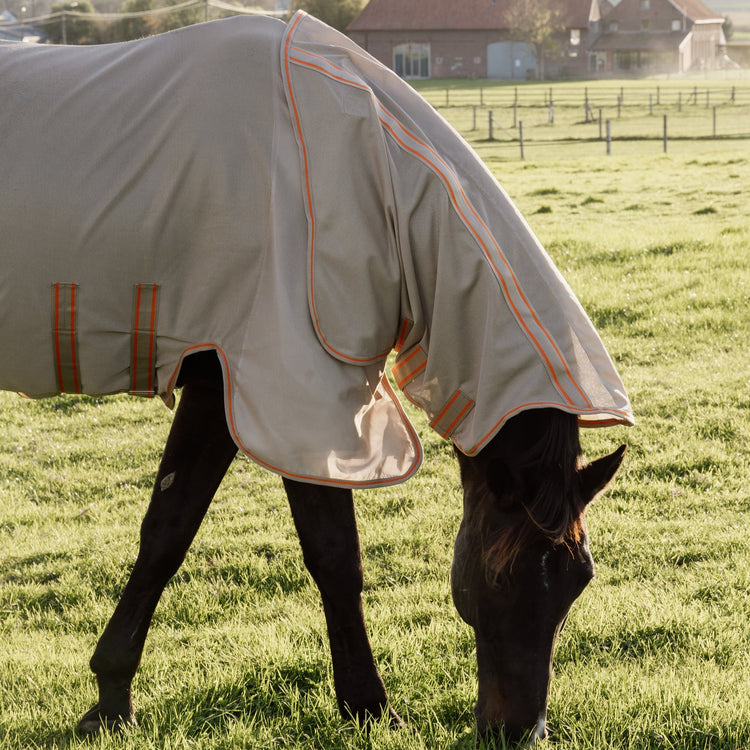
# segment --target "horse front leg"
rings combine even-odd
[[[390,705],[384,685],[375,663],[364,620],[362,605],[363,576],[359,540],[351,490],[300,483],[285,478],[284,483],[302,548],[305,564],[321,593],[331,649],[336,695],[341,715],[363,723],[386,714],[394,728],[405,725]]]
[[[197,361],[203,364],[198,371],[187,366],[182,394],[161,462],[149,507],[142,523],[138,556],[121,598],[98,643],[90,663],[98,684],[99,700],[83,717],[78,726],[80,732],[93,733],[105,728],[136,724],[131,699],[131,683],[139,664],[152,616],[166,584],[179,568],[215,493],[237,450],[226,426],[221,374],[215,355],[212,362],[204,357]],[[200,375],[190,380],[191,372]]]

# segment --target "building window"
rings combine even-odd
[[[401,78],[429,78],[430,74],[429,66],[430,54],[430,45],[421,43],[409,43],[399,45],[394,48],[394,70]]]
[[[570,29],[570,46],[576,46],[580,45],[581,37],[581,33],[580,29]]]
[[[682,23],[679,19],[675,19],[673,20],[672,21],[672,31],[680,31],[682,28]]]
[[[650,0],[640,0],[640,8],[642,11],[646,11],[650,9]]]
[[[608,28],[609,32],[617,32],[618,30],[618,23],[615,21],[613,21],[608,24]]]

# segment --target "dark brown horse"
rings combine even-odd
[[[124,391],[171,400],[175,384],[183,391],[141,533],[141,548],[127,586],[90,662],[99,685],[99,701],[79,722],[83,732],[135,722],[130,690],[154,610],[170,577],[176,572],[237,449],[282,475],[307,565],[322,594],[330,638],[337,697],[342,714],[360,720],[384,715],[399,727],[371,652],[361,609],[362,570],[351,490],[404,481],[418,470],[422,449],[385,376],[389,351],[396,349],[392,377],[405,396],[425,412],[433,429],[456,446],[464,491],[464,516],[456,544],[452,581],[455,606],[476,634],[480,685],[475,717],[482,732],[501,726],[510,737],[544,737],[550,667],[555,641],[570,607],[594,573],[584,525],[584,508],[617,472],[624,450],[582,466],[577,426],[633,423],[625,389],[592,324],[514,205],[473,151],[417,93],[349,40],[301,12],[286,25],[267,19],[229,19],[131,43],[76,48],[0,43],[0,228],[0,387],[40,398],[66,392],[99,395]]]
[[[546,710],[551,664],[556,639],[570,608],[595,573],[584,524],[585,507],[611,480],[623,459],[624,447],[590,464],[581,466],[576,417],[555,409],[525,411],[510,421],[476,458],[457,453],[464,492],[464,515],[456,542],[452,576],[453,599],[460,614],[476,633],[479,689],[475,713],[480,732],[502,727],[510,739],[529,733],[537,739],[546,735]],[[221,370],[214,354],[205,352],[186,359],[181,375],[182,394],[155,482],[151,503],[142,525],[140,551],[122,597],[90,660],[99,686],[99,701],[83,717],[78,727],[85,732],[136,722],[130,692],[154,610],[167,583],[178,569],[218,487],[237,450],[225,423]],[[387,715],[395,728],[403,724],[390,703],[373,657],[362,612],[362,565],[351,490],[284,481],[307,567],[321,592],[331,645],[337,701],[342,715],[360,720]]]

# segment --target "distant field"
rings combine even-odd
[[[167,589],[154,621],[134,690],[139,730],[89,741],[76,737],[71,728],[96,697],[87,661],[121,591],[136,552],[139,527],[171,417],[161,403],[130,398],[64,398],[34,403],[0,392],[0,747],[9,750],[482,750],[472,729],[476,684],[474,639],[451,605],[449,574],[453,541],[461,516],[460,485],[451,449],[408,404],[425,446],[426,461],[416,478],[402,486],[356,493],[366,580],[364,599],[373,645],[395,708],[412,728],[395,734],[379,724],[369,734],[340,720],[336,708],[320,598],[305,570],[279,479],[244,459],[236,459],[179,574]],[[520,208],[587,309],[620,369],[634,405],[637,427],[584,431],[581,441],[589,459],[627,443],[626,465],[611,491],[592,506],[587,519],[598,576],[572,609],[555,658],[549,713],[552,736],[539,750],[738,750],[750,747],[750,218],[750,150],[744,140],[686,140],[664,155],[658,142],[621,141],[607,158],[599,142],[545,145],[522,162],[511,146],[471,131],[464,109],[447,107],[442,111],[466,134]]]
[[[667,116],[667,152],[687,154],[707,152],[724,148],[729,140],[739,149],[750,149],[750,78],[725,78],[720,76],[714,79],[704,77],[621,81],[607,80],[583,82],[511,84],[505,82],[436,80],[415,82],[415,87],[481,151],[489,149],[510,159],[520,159],[520,136],[524,137],[526,159],[555,159],[567,154],[574,158],[606,154],[607,119],[610,121],[611,154],[640,153],[646,156],[664,152],[664,120]],[[491,113],[494,142],[489,142]]]

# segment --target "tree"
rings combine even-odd
[[[86,44],[98,41],[95,37],[95,24],[91,21],[85,19],[85,14],[93,13],[94,9],[89,0],[68,0],[64,2],[51,5],[51,14],[61,13],[60,24],[51,26],[47,32],[50,39],[53,43],[72,44]]]
[[[117,38],[121,41],[126,41],[141,38],[153,34],[157,29],[157,24],[154,16],[145,15],[120,19],[117,23]],[[125,14],[136,13],[143,13],[153,10],[153,0],[125,0],[121,7],[121,12]]]
[[[332,27],[342,31],[352,22],[361,11],[363,4],[363,0],[293,0],[293,10],[304,10]]]
[[[734,34],[734,24],[730,16],[725,16],[722,28],[727,41],[731,40]]]
[[[521,41],[535,46],[537,57],[537,72],[540,79],[544,80],[544,65],[545,55],[554,52],[559,46],[558,35],[565,30],[562,12],[554,0],[517,0],[511,2],[506,17],[510,33],[515,41]]]

